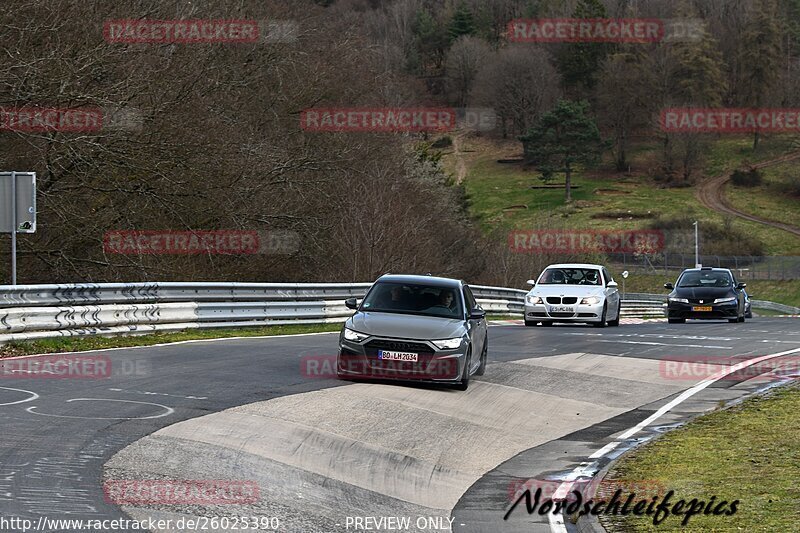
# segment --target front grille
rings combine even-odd
[[[428,345],[424,343],[417,342],[386,339],[373,339],[365,345],[367,355],[376,356],[378,350],[400,351],[404,352],[423,353],[431,354],[435,351]]]
[[[552,317],[573,317],[574,313],[555,312],[551,312],[550,315]]]
[[[527,313],[528,316],[539,317],[543,317],[547,316],[546,313],[542,312],[531,312]]]
[[[344,355],[356,356],[361,355],[356,352],[347,348],[343,347],[341,349],[341,354]]]
[[[547,303],[556,305],[557,304],[576,304],[578,300],[577,297],[547,297],[546,299]]]
[[[593,313],[580,313],[579,312],[578,317],[597,317],[597,315]]]
[[[713,304],[714,299],[712,298],[705,298],[703,299],[689,299],[689,303],[694,304],[698,304],[709,305]]]

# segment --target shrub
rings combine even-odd
[[[735,186],[750,187],[755,187],[761,185],[762,181],[762,175],[757,169],[753,168],[748,171],[746,170],[735,170],[731,176],[731,181]]]
[[[432,143],[431,148],[446,148],[452,146],[453,142],[451,137],[446,135],[438,139]]]

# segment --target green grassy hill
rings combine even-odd
[[[541,228],[593,230],[643,229],[660,217],[686,215],[705,223],[727,225],[740,233],[753,237],[762,243],[765,255],[800,255],[800,238],[761,224],[724,215],[706,208],[696,199],[694,187],[666,187],[651,176],[648,169],[656,168],[659,157],[659,146],[654,140],[636,144],[630,154],[631,172],[619,173],[613,170],[609,161],[604,161],[598,170],[578,171],[573,177],[573,203],[567,206],[564,202],[563,178],[554,180],[562,187],[545,189],[536,169],[526,169],[519,163],[497,161],[521,159],[522,144],[515,140],[503,141],[472,136],[461,139],[459,154],[450,149],[444,150],[443,159],[447,171],[455,175],[458,158],[465,169],[463,183],[471,214],[484,231]],[[763,170],[764,183],[756,188],[727,186],[727,197],[736,208],[766,217],[800,225],[798,199],[775,193],[776,182],[793,173],[800,173],[800,162],[780,164]],[[728,172],[747,164],[773,159],[792,150],[791,138],[775,137],[762,142],[758,152],[753,154],[751,136],[737,136],[715,140],[704,157],[702,176],[713,176]],[[800,306],[800,280],[783,282],[748,280],[750,291],[759,299],[767,299]],[[674,275],[634,275],[628,291],[661,292],[664,281],[673,281]],[[739,255],[735,248],[729,255]]]

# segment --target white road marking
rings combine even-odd
[[[647,345],[658,346],[681,347],[706,348],[713,349],[719,349],[730,350],[734,348],[732,347],[710,345],[682,344],[664,343],[649,341],[641,341],[619,340],[612,340],[600,339],[595,342],[602,342],[620,344],[628,344]]]
[[[721,370],[691,387],[663,406],[652,415],[623,433],[616,438],[616,442],[620,443],[634,435],[684,401],[726,376],[765,360],[800,352],[800,348],[795,349],[746,360]],[[552,500],[563,499],[568,494],[574,484],[574,480],[594,467],[599,467],[598,461],[591,463],[582,463],[571,472],[559,486],[553,496]],[[547,513],[551,531],[555,533],[567,533],[562,514]],[[618,444],[612,447],[608,444],[589,457],[598,459],[615,448]]]
[[[20,389],[5,387],[0,387],[0,389],[8,390],[17,392],[21,392],[32,395],[30,397],[23,400],[19,400],[14,402],[2,403],[0,406],[16,405],[17,404],[24,403],[35,400],[40,396],[36,393],[31,391]]]
[[[22,359],[35,357],[76,354],[125,350],[170,346],[192,343],[214,342],[231,340],[270,339],[275,338],[298,337],[321,335],[339,334],[338,330],[330,332],[321,332],[297,334],[270,335],[260,336],[224,337],[206,339],[196,339],[147,345],[142,345],[126,347],[119,347],[69,352],[47,353],[8,357],[3,358],[0,361]]]
[[[36,414],[42,416],[75,419],[104,420],[137,420],[154,419],[168,416],[174,413],[174,409],[163,405],[149,402],[143,402],[127,400],[103,398],[76,398],[65,401],[68,403],[75,401],[107,401],[139,404],[146,405],[151,405],[159,407],[165,410],[166,412],[156,415],[141,417],[87,417],[49,414],[35,411],[37,406],[28,407],[26,411],[32,414]]]
[[[713,337],[709,336],[687,335],[654,334],[649,334],[629,333],[625,334],[611,333],[596,333],[570,332],[569,335],[597,336],[612,337],[626,337],[649,338],[667,338],[676,339],[699,340],[727,341],[742,340],[738,337]]]
[[[188,396],[176,395],[165,393],[133,390],[129,390],[117,388],[109,388],[108,390],[116,392],[122,392],[126,393],[146,395],[157,396],[162,396],[186,399],[207,400],[209,397],[201,396]]]

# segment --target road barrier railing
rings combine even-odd
[[[203,328],[342,322],[354,312],[343,305],[346,298],[363,298],[371,283],[297,283],[165,282],[158,283],[71,284],[0,286],[0,342],[67,336],[133,334]],[[480,305],[490,314],[523,315],[526,291],[512,288],[472,285],[473,292]],[[663,317],[665,297],[660,295],[628,293],[623,301],[622,317]],[[800,309],[773,303],[753,300],[753,305],[788,314],[799,314]]]

